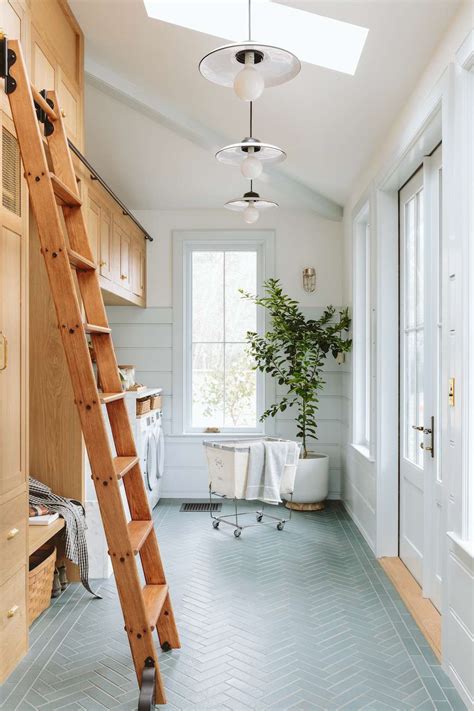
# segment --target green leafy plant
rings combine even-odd
[[[272,320],[270,328],[263,336],[253,332],[246,333],[250,354],[256,362],[255,368],[274,377],[280,386],[286,386],[286,393],[261,415],[261,422],[294,405],[297,410],[297,435],[302,441],[304,458],[308,457],[308,442],[310,438],[317,439],[317,424],[316,417],[319,401],[319,394],[325,383],[323,376],[323,367],[326,356],[331,353],[335,358],[340,353],[351,351],[352,341],[347,335],[351,322],[347,309],[338,310],[329,305],[319,319],[307,319],[301,311],[298,302],[284,294],[278,279],[268,279],[264,284],[264,296],[260,297],[240,290],[243,297],[264,308]]]

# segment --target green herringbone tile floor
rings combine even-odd
[[[235,539],[229,526],[214,530],[206,513],[179,513],[180,501],[165,501],[156,508],[155,518],[182,640],[182,650],[160,655],[170,709],[215,711],[313,710],[464,709],[461,701],[399,597],[348,516],[336,503],[318,513],[296,513],[281,533],[272,526],[246,529],[240,539]],[[92,600],[80,586],[72,585],[32,627],[30,652],[3,687],[0,707],[6,711],[136,709],[137,689],[113,579],[101,583],[102,600]]]

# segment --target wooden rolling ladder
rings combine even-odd
[[[161,558],[120,380],[109,326],[97,275],[60,108],[54,91],[40,92],[29,82],[19,41],[0,38],[0,72],[4,78],[21,153],[32,206],[36,219],[51,290],[91,468],[135,669],[141,689],[139,709],[150,708],[154,702],[164,704],[166,700],[152,633],[156,627],[162,649],[180,648],[180,644]],[[87,334],[90,334],[104,392],[99,394],[89,352]],[[117,455],[113,457],[101,404],[105,404]],[[132,521],[127,522],[119,485],[122,478]],[[43,124],[51,161],[50,170],[38,121]],[[145,584],[141,583],[136,554],[140,556]],[[73,275],[74,269],[80,293],[79,298]]]

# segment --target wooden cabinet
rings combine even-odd
[[[2,181],[0,215],[0,600],[0,683],[2,683],[27,649],[28,639],[27,619],[25,614],[26,588],[26,563],[27,559],[26,536],[28,451],[28,363],[27,359],[28,275],[28,212],[26,188],[22,175],[19,150],[13,123],[6,113],[0,111],[0,157]]]
[[[83,35],[65,0],[30,0],[29,11],[31,18],[31,80],[37,89],[54,89],[57,93],[68,135],[80,150],[83,146]]]
[[[86,207],[86,214],[89,237],[95,261],[99,268],[100,282],[106,304],[130,304],[145,307],[146,293],[145,283],[146,265],[146,243],[144,234],[128,216],[123,214],[123,210],[97,181],[91,179],[90,173],[76,157],[74,163],[76,174],[80,183],[83,203]]]

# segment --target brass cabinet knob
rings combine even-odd
[[[105,261],[100,261],[99,264],[100,267],[104,266],[108,263]]]
[[[19,608],[18,605],[15,605],[7,611],[7,618],[11,618],[15,615]]]
[[[129,277],[127,275],[121,274],[120,277],[121,280],[125,280]]]
[[[7,534],[7,540],[13,539],[19,532],[19,529],[17,528],[13,528],[9,530]]]
[[[66,118],[67,115],[65,111],[63,110],[61,110],[61,116],[64,118]]]

